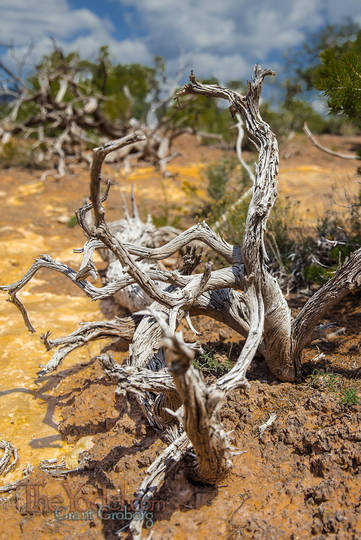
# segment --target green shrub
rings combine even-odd
[[[271,272],[279,279],[281,286],[287,286],[288,290],[314,284],[321,286],[333,276],[339,264],[343,263],[347,257],[361,245],[361,191],[357,196],[347,201],[348,210],[341,215],[337,215],[334,211],[328,211],[319,221],[313,233],[306,232],[296,224],[297,211],[299,200],[295,203],[289,198],[277,199],[269,217],[265,237],[265,245],[269,257],[268,266]],[[194,211],[194,217],[205,219],[210,226],[215,228],[231,244],[240,245],[242,242],[250,197],[244,197],[251,183],[247,173],[243,171],[236,157],[231,158],[227,156],[206,166],[204,173],[210,200]]]
[[[33,150],[29,146],[18,141],[12,140],[0,146],[0,166],[3,168],[19,167],[30,168],[42,169],[46,166],[43,164],[39,165],[36,160]]]
[[[309,378],[309,385],[314,388],[323,389],[327,389],[333,392],[337,391],[341,383],[339,377],[335,374],[329,371],[328,367],[326,370],[318,369],[313,370],[312,374]]]
[[[319,285],[323,285],[325,283],[333,276],[335,271],[337,267],[325,268],[318,264],[314,263],[305,267],[303,271],[303,276],[307,284],[308,283],[315,283]]]
[[[239,163],[235,156],[230,157],[226,156],[217,161],[213,162],[206,166],[204,173],[208,182],[207,191],[210,197],[213,201],[218,202],[226,195],[226,189],[231,177]],[[243,176],[241,175],[237,180],[242,180]]]

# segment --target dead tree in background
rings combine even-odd
[[[124,94],[129,102],[129,113],[123,121],[109,119],[103,109],[104,103],[112,98],[94,90],[87,79],[86,70],[77,56],[66,57],[60,48],[55,47],[53,54],[57,55],[58,62],[54,63],[51,56],[45,58],[34,74],[27,80],[21,75],[21,70],[12,69],[0,60],[0,97],[7,106],[7,113],[0,121],[0,148],[16,138],[28,141],[36,163],[51,168],[42,174],[42,179],[55,172],[57,178],[62,177],[76,161],[91,163],[91,156],[87,147],[105,143],[110,138],[120,138],[141,129],[146,137],[133,145],[124,147],[108,158],[112,161],[120,161],[123,165],[125,173],[129,172],[131,161],[150,163],[160,168],[164,176],[169,175],[166,166],[177,154],[172,151],[172,144],[179,135],[193,130],[177,125],[168,110],[174,91],[173,87],[163,99],[159,99],[158,94],[153,96],[148,114],[141,121],[132,118],[130,113],[134,100],[127,86],[123,87]],[[107,67],[103,65],[105,72]]]
[[[143,140],[144,135],[138,132],[95,149],[91,172],[90,203],[78,211],[78,221],[87,236],[80,268],[76,271],[46,255],[39,258],[20,281],[0,288],[9,293],[10,299],[20,310],[29,329],[33,330],[25,308],[16,295],[42,266],[64,274],[94,300],[118,294],[127,287],[127,294],[131,295],[135,284],[139,301],[135,306],[136,311],[123,318],[86,324],[69,336],[52,340],[46,334],[42,339],[48,349],[57,348],[57,352],[42,370],[41,375],[52,372],[70,351],[94,339],[114,337],[129,347],[129,362],[125,365],[117,365],[109,354],[102,354],[100,358],[106,372],[117,385],[118,393],[133,393],[149,422],[169,445],[148,470],[138,495],[139,503],[146,502],[162,484],[164,477],[179,461],[186,451],[193,454],[192,476],[204,482],[214,483],[224,477],[230,469],[232,456],[235,452],[220,423],[219,414],[223,401],[231,391],[247,383],[246,372],[257,352],[263,355],[271,372],[281,381],[295,381],[300,375],[302,350],[311,341],[315,327],[326,312],[350,292],[361,285],[361,249],[355,251],[335,273],[333,277],[308,300],[296,318],[292,319],[290,310],[277,281],[268,271],[264,237],[268,219],[277,195],[278,147],[276,137],[259,113],[259,100],[264,78],[274,72],[256,67],[246,95],[215,85],[200,84],[192,75],[189,83],[177,92],[177,99],[188,94],[226,99],[230,104],[231,112],[240,115],[248,134],[258,149],[258,158],[242,245],[230,245],[204,223],[197,224],[157,247],[143,246],[140,234],[132,243],[129,234],[106,221],[103,203],[108,193],[102,198],[100,194],[102,164],[109,153]],[[183,318],[192,329],[192,315],[204,315],[218,320],[247,339],[233,368],[210,386],[206,385],[201,375],[192,365],[192,358],[199,345],[186,343],[176,329]],[[200,260],[191,252],[181,268],[169,271],[157,264],[185,247],[203,244],[227,261],[228,266],[215,271],[206,263],[203,273],[192,273]],[[102,288],[94,287],[86,278],[97,272],[92,257],[95,249],[102,250],[114,266]],[[135,537],[139,537],[141,524],[132,521],[131,529]],[[132,218],[143,228],[134,205]],[[88,219],[89,210],[93,210],[94,222]],[[149,234],[155,238],[158,233],[149,229]]]

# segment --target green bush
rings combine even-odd
[[[68,228],[74,228],[78,223],[77,217],[74,213],[69,219],[67,223],[66,224]]]
[[[46,164],[40,164],[36,162],[35,156],[33,151],[30,146],[15,140],[12,140],[0,146],[0,166],[3,168],[19,167],[41,169],[46,168]]]
[[[218,202],[225,196],[227,185],[230,179],[230,177],[237,164],[237,160],[229,157],[224,157],[219,160],[208,165],[205,170],[205,174],[208,180],[207,191],[213,201]]]
[[[194,211],[195,216],[202,219],[206,219],[211,226],[215,224],[219,219],[245,192],[250,185],[250,181],[247,174],[242,169],[236,156],[224,156],[206,166],[203,174],[205,182],[207,182],[207,191],[210,200],[206,203],[204,203]],[[237,207],[237,211],[228,213],[227,222],[222,223],[220,230],[225,237],[230,241],[239,242],[239,238],[238,230],[243,234],[244,222],[248,206],[248,201],[245,201],[243,205]]]
[[[281,138],[286,137],[292,132],[303,132],[303,126],[306,121],[312,132],[317,133],[325,133],[330,132],[330,120],[322,116],[315,111],[310,103],[299,99],[294,99],[287,103],[282,104],[278,111],[272,110],[269,103],[266,103],[261,106],[261,114],[263,119],[269,124],[276,135]]]
[[[306,283],[314,283],[318,285],[322,285],[328,281],[334,274],[337,268],[336,266],[329,268],[325,268],[318,264],[314,263],[305,267],[303,271],[303,276]]]
[[[315,369],[310,376],[308,381],[309,385],[315,388],[322,390],[327,389],[333,392],[336,392],[342,382],[338,376],[334,373],[330,372],[328,368],[326,370],[320,369]]]

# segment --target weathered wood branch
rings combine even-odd
[[[313,295],[307,302],[295,319],[292,324],[292,333],[294,354],[300,356],[303,349],[311,340],[315,328],[325,314],[348,294],[361,286],[361,248],[350,255],[343,265],[337,269],[334,276],[328,281],[317,291]]]
[[[166,477],[174,468],[178,466],[187,448],[190,444],[186,433],[183,433],[169,444],[169,445],[150,466],[147,470],[143,481],[138,492],[136,502],[136,507],[140,509],[146,508],[155,494],[163,484]],[[143,521],[139,519],[133,519],[130,523],[129,529],[134,540],[141,540],[142,534],[141,535]]]
[[[70,169],[74,160],[89,162],[87,144],[103,143],[105,138],[120,138],[140,127],[145,133],[148,140],[139,141],[134,147],[123,147],[114,152],[110,159],[123,162],[125,172],[129,172],[131,161],[151,163],[160,167],[163,176],[170,176],[165,165],[178,154],[172,151],[173,140],[189,130],[177,127],[173,114],[169,114],[169,97],[163,102],[159,100],[158,91],[151,100],[149,113],[140,120],[131,117],[133,100],[128,88],[124,87],[124,94],[129,101],[129,108],[122,121],[109,118],[102,105],[113,97],[105,95],[105,86],[98,92],[92,80],[84,76],[84,64],[76,58],[66,61],[62,51],[57,46],[53,52],[63,57],[60,63],[51,56],[44,58],[42,64],[32,75],[32,82],[25,80],[2,61],[0,65],[0,95],[8,97],[9,114],[0,123],[0,140],[3,145],[18,136],[32,139],[31,150],[37,163],[50,167],[40,176],[43,181],[50,175],[60,178]],[[104,72],[107,73],[107,67],[104,63]]]
[[[231,446],[227,436],[217,418],[219,409],[226,395],[215,386],[207,387],[200,372],[192,366],[194,353],[183,341],[181,334],[172,334],[166,332],[163,344],[167,351],[167,360],[170,372],[173,376],[177,390],[183,404],[182,424],[191,442],[197,458],[195,466],[195,475],[200,481],[213,484],[225,477],[231,468],[232,464],[231,457]]]
[[[139,368],[133,365],[120,365],[114,362],[112,358],[107,354],[103,354],[99,358],[103,365],[106,372],[113,381],[117,383],[117,394],[129,392],[137,393],[143,395],[147,392],[152,392],[156,393],[169,392],[173,393],[176,388],[172,377],[167,369],[162,369],[156,372],[146,368]]]
[[[140,259],[153,260],[164,260],[192,242],[201,242],[205,244],[227,260],[230,264],[241,264],[242,260],[240,250],[238,246],[233,246],[229,244],[217,234],[212,231],[205,222],[193,226],[181,233],[175,238],[162,246],[158,248],[149,248],[124,242],[123,245],[129,254],[136,256]],[[83,257],[80,269],[80,273],[86,267],[91,259],[95,249],[104,248],[104,242],[96,238],[92,238],[83,246]]]
[[[237,364],[221,383],[230,387],[242,382],[243,375],[259,346],[265,329],[264,339],[267,365],[279,377],[290,381],[295,378],[297,369],[291,357],[290,322],[290,313],[277,281],[269,274],[266,264],[268,259],[264,244],[264,234],[268,217],[277,195],[278,147],[276,139],[269,126],[260,116],[258,107],[260,93],[265,76],[275,74],[270,70],[263,70],[257,65],[254,71],[253,80],[249,82],[246,96],[216,85],[205,85],[198,82],[194,78],[177,93],[177,98],[186,94],[200,94],[205,96],[225,99],[229,101],[232,114],[239,114],[243,120],[249,136],[259,150],[259,155],[253,187],[252,199],[249,206],[241,250],[248,285],[245,289],[244,298],[250,309],[249,321],[250,329],[247,340]]]
[[[314,136],[308,127],[307,123],[305,122],[303,127],[304,131],[315,147],[316,147],[320,150],[328,154],[342,159],[351,160],[358,160],[360,159],[358,155],[357,154],[351,155],[353,154],[345,154],[334,151],[320,144]]]
[[[92,341],[109,338],[116,338],[118,342],[121,341],[125,344],[129,345],[132,340],[136,327],[139,322],[139,317],[132,315],[131,316],[117,319],[110,321],[104,321],[83,323],[79,329],[67,336],[58,338],[53,340],[49,339],[50,332],[42,335],[41,340],[44,344],[47,350],[57,348],[56,352],[45,366],[40,366],[43,368],[37,373],[40,377],[57,369],[67,355],[74,350],[83,346]]]

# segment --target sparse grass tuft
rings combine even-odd
[[[195,358],[193,362],[194,367],[206,374],[211,374],[217,376],[221,376],[229,371],[232,367],[232,362],[228,358],[225,363],[220,362],[216,357],[214,353],[210,351],[204,351],[200,356]]]
[[[17,141],[10,141],[0,146],[0,167],[3,168],[20,167],[34,169],[42,169],[46,168],[46,163],[39,164],[36,160],[34,151],[27,145],[21,142]]]
[[[359,401],[359,396],[358,396],[356,388],[352,387],[351,387],[344,389],[341,394],[340,401],[340,405],[344,406],[345,407],[351,407],[357,405]]]
[[[319,369],[315,369],[312,373],[309,378],[308,383],[311,387],[323,390],[327,389],[332,392],[336,392],[339,388],[341,384],[340,378],[334,373],[330,372],[327,367],[327,370]]]

